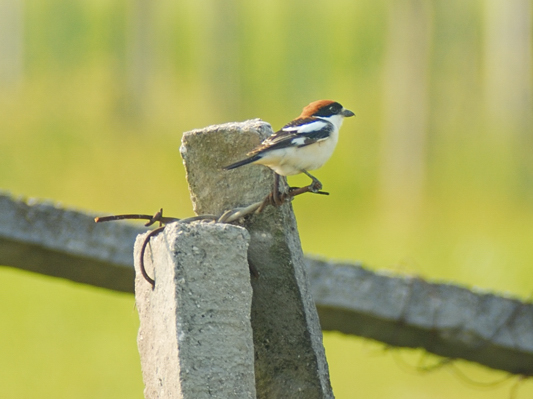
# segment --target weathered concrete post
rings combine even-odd
[[[279,208],[268,207],[260,214],[248,217],[243,222],[251,237],[248,253],[248,262],[259,273],[259,277],[252,277],[253,294],[252,311],[252,323],[255,352],[255,373],[257,398],[333,398],[322,340],[322,335],[316,310],[304,271],[303,255],[294,215],[290,204],[285,204]],[[225,211],[240,206],[246,206],[263,198],[272,190],[273,176],[269,169],[259,166],[247,166],[231,171],[223,171],[222,167],[240,158],[272,132],[269,124],[258,120],[214,126],[185,133],[183,137],[181,151],[185,166],[194,209],[197,214],[220,214]]]
[[[136,241],[135,254],[136,277],[135,282],[136,304],[140,318],[138,341],[146,398],[184,399],[231,398],[255,398],[254,356],[250,314],[252,295],[247,257],[249,234],[241,227],[224,224],[196,222],[191,224],[170,223],[160,235],[152,238],[145,254],[146,270],[156,279],[154,288],[144,279],[139,271],[139,251],[146,235],[140,235]]]

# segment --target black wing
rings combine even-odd
[[[257,154],[266,151],[294,146],[297,147],[302,147],[327,139],[335,127],[328,121],[318,118],[305,118],[297,119],[284,126],[283,128],[263,141],[263,143],[247,155]]]

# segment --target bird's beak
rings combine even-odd
[[[347,109],[344,109],[341,111],[341,115],[345,117],[351,117],[356,115],[351,111]]]

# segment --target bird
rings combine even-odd
[[[330,158],[338,142],[339,130],[345,118],[355,116],[353,112],[343,107],[340,103],[330,100],[317,100],[304,107],[300,115],[264,140],[258,146],[248,153],[246,158],[226,166],[222,169],[229,170],[249,164],[257,164],[267,166],[275,172],[276,182],[273,194],[277,196],[277,186],[280,176],[289,176],[303,173],[312,179],[312,183],[308,186],[309,191],[317,193],[322,189],[322,183],[307,171],[317,169],[324,165]]]

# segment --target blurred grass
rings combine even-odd
[[[151,16],[153,55],[146,95],[137,103],[131,100],[131,4],[124,2],[55,1],[44,3],[25,1],[25,80],[0,91],[0,187],[14,193],[61,201],[64,205],[103,213],[152,212],[163,206],[167,215],[185,216],[193,214],[178,150],[182,132],[215,123],[261,117],[278,129],[311,100],[333,97],[358,115],[344,123],[339,147],[330,162],[316,173],[331,196],[301,196],[294,201],[304,251],[333,259],[361,260],[371,268],[384,268],[527,297],[531,294],[533,250],[530,243],[533,236],[531,190],[521,177],[519,149],[514,132],[498,134],[483,106],[482,43],[482,2],[435,2],[431,60],[429,135],[425,191],[415,212],[406,216],[399,210],[384,209],[380,189],[381,148],[383,141],[383,62],[386,43],[388,1],[333,1],[327,4],[314,1],[228,2],[235,10],[236,40],[222,43],[238,56],[236,62],[217,72],[211,69],[213,42],[217,35],[215,10],[221,6],[211,1],[157,2]],[[12,398],[43,397],[66,398],[142,398],[142,383],[135,341],[138,322],[132,297],[7,269],[0,270],[2,328],[0,332],[0,396]],[[393,355],[378,345],[328,332],[324,338],[337,398],[368,397],[393,398],[500,398],[508,395],[512,383],[484,390],[462,383],[448,368],[421,376],[404,370]],[[468,364],[458,365],[479,380],[497,380],[503,375]],[[533,385],[525,381],[516,398],[532,396]],[[216,83],[226,77],[236,84],[233,91]],[[420,354],[402,351],[414,365]],[[307,182],[303,177],[292,177],[292,184]]]

